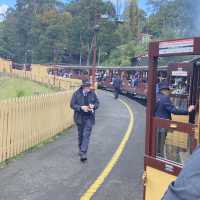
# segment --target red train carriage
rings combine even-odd
[[[150,43],[149,52],[149,61],[148,84],[147,114],[146,127],[146,134],[145,157],[144,161],[145,165],[144,180],[144,200],[160,200],[164,194],[170,182],[174,180],[181,170],[185,160],[187,159],[197,144],[199,144],[199,129],[200,125],[199,110],[200,64],[199,59],[196,59],[189,63],[189,69],[187,73],[183,71],[188,67],[183,64],[177,64],[173,65],[170,71],[171,78],[168,79],[174,82],[170,85],[175,89],[179,89],[179,85],[183,84],[185,87],[183,93],[185,98],[178,93],[171,96],[173,100],[175,95],[177,94],[182,106],[195,105],[196,110],[183,118],[177,115],[173,115],[171,120],[160,118],[155,116],[156,104],[156,93],[157,73],[159,64],[158,57],[166,57],[192,55],[200,55],[200,38],[192,38],[190,39],[183,39],[168,41],[154,42]],[[162,131],[166,132],[162,143],[163,149],[163,154],[158,153],[159,146],[158,145],[158,135]]]

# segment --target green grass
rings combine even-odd
[[[42,84],[37,83],[27,80],[15,78],[5,77],[0,77],[0,100],[3,100],[18,97],[26,96],[30,96],[42,94],[47,93],[52,93],[59,90],[55,89],[54,89]]]

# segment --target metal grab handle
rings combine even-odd
[[[170,124],[170,128],[174,128],[172,129],[178,128],[178,125],[176,124]]]
[[[142,178],[144,186],[146,186],[147,182],[147,174],[145,170],[142,177]]]

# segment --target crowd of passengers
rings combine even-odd
[[[146,83],[147,81],[147,79],[142,77],[139,72],[134,73],[136,74],[126,75],[120,75],[120,78],[122,82],[122,86],[124,84],[125,80],[128,81],[129,86],[133,87],[134,88],[138,86],[139,86],[140,83]],[[113,83],[115,79],[119,74],[117,72],[115,73],[108,73],[104,72],[104,73],[99,74],[97,78],[97,79],[99,82],[102,81],[108,81],[112,83]]]

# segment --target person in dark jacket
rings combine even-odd
[[[93,125],[95,124],[95,110],[97,110],[99,106],[99,101],[95,92],[90,89],[91,85],[89,80],[84,80],[82,81],[82,85],[73,95],[71,101],[71,107],[74,111],[74,120],[77,126],[78,130],[78,140],[79,150],[80,160],[83,162],[87,160],[87,154],[90,137]]]
[[[200,158],[200,145],[193,153],[191,156],[185,163],[182,170],[176,180],[169,185],[168,189],[162,199],[163,200],[199,200],[200,198],[200,183],[199,185],[200,179],[200,164],[199,166]]]
[[[115,95],[115,99],[118,99],[120,93],[122,82],[122,81],[119,74],[117,74],[113,80],[113,86],[115,91],[114,95],[115,93],[114,97]]]
[[[185,110],[177,109],[174,105],[170,99],[170,88],[168,83],[166,82],[164,82],[159,84],[159,93],[157,93],[156,101],[156,105],[155,116],[159,118],[164,119],[170,120],[172,119],[171,114],[180,115],[186,115],[194,110],[194,106],[189,106],[188,110]],[[158,131],[156,140],[157,154],[158,155],[162,157],[164,157],[164,147],[165,141],[167,134],[167,129],[163,128],[160,128]]]

